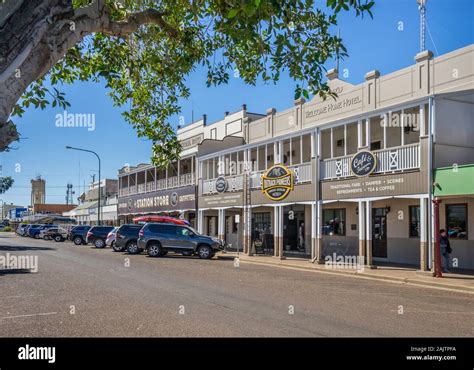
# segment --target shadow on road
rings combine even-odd
[[[32,251],[51,250],[56,250],[56,248],[46,247],[26,246],[8,246],[0,245],[0,252],[4,251],[5,252],[13,252],[28,251]]]
[[[29,269],[0,269],[0,276],[6,275],[17,274],[27,274],[31,273],[31,270]]]

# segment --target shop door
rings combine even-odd
[[[289,219],[284,223],[286,223],[286,227],[284,231],[284,246],[285,250],[289,245],[289,251],[293,251],[297,250],[298,242],[298,225],[297,220],[298,219],[294,218],[293,219]]]
[[[252,232],[251,236],[252,242],[254,249],[257,254],[261,253],[270,255],[274,255],[274,236],[272,230],[272,222],[271,213],[267,212],[261,213],[253,213],[252,218]]]
[[[373,242],[372,251],[373,257],[387,258],[387,223],[386,208],[373,208],[372,227],[372,238]]]

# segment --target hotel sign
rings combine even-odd
[[[199,145],[203,140],[204,136],[203,134],[199,134],[190,138],[180,141],[181,146],[183,150],[186,149]]]
[[[342,97],[335,101],[326,102],[318,106],[318,108],[314,108],[305,112],[305,119],[315,118],[320,116],[338,112],[339,111],[357,106],[359,106],[362,102],[361,96],[357,95],[355,96],[342,98]]]
[[[271,200],[275,201],[279,201],[285,199],[288,195],[294,188],[294,177],[293,172],[283,165],[277,164],[267,170],[267,171],[262,177],[262,192]]]
[[[191,210],[196,208],[195,186],[188,186],[180,188],[168,190],[164,190],[152,192],[121,197],[119,198],[118,213],[123,215],[128,214],[133,214],[148,213],[179,210]]]
[[[377,164],[377,160],[375,156],[372,152],[368,151],[360,151],[353,156],[351,162],[351,169],[354,175],[361,177],[367,176],[371,174],[375,169]]]

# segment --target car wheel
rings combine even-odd
[[[54,237],[54,241],[57,242],[62,242],[63,240],[63,238],[59,235],[58,235]]]
[[[39,233],[35,233],[37,234],[34,234],[34,238],[37,239],[41,238],[40,237]]]
[[[104,248],[105,244],[104,240],[100,238],[97,238],[94,242],[94,246],[97,248],[101,249]]]
[[[199,247],[197,252],[200,259],[210,259],[212,256],[212,251],[210,247],[205,245]]]
[[[78,236],[77,236],[75,237],[74,237],[73,241],[75,245],[79,245],[83,244],[83,240],[82,237]]]
[[[112,249],[116,252],[121,252],[123,251],[123,247],[116,246],[118,245],[114,242],[112,245]]]
[[[140,249],[139,249],[136,241],[130,241],[127,245],[126,249],[129,254],[136,254],[140,253]]]
[[[147,252],[150,257],[155,257],[162,256],[163,254],[161,245],[158,243],[153,243],[148,247]]]

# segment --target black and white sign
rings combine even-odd
[[[368,151],[360,151],[354,155],[351,161],[351,167],[352,171],[356,176],[361,177],[370,175],[374,171],[376,167],[377,161],[375,156],[372,152]]]
[[[228,186],[227,180],[223,177],[221,176],[217,178],[215,184],[215,188],[217,192],[222,193],[226,191]]]

